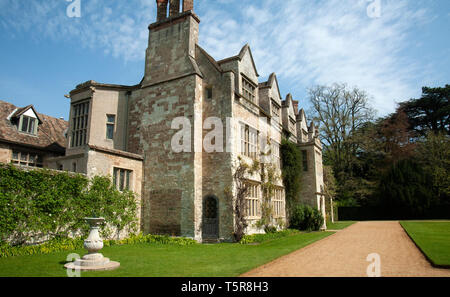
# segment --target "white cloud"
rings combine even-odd
[[[409,37],[414,26],[425,19],[426,11],[411,9],[407,0],[382,0],[381,18],[373,19],[368,17],[366,10],[369,3],[365,0],[335,0],[321,1],[299,0],[263,0],[257,1],[241,0],[217,1],[196,1],[196,9],[202,21],[200,25],[200,45],[218,60],[237,54],[245,42],[250,44],[260,73],[263,78],[275,71],[283,85],[293,88],[283,93],[301,94],[304,89],[317,84],[329,84],[335,82],[345,82],[352,86],[356,85],[374,96],[373,105],[383,114],[394,110],[395,102],[408,99],[416,94],[418,86],[412,83],[418,74],[419,62],[404,57],[409,45]],[[28,1],[0,0],[0,24],[12,32],[35,31],[44,36],[57,40],[71,39],[88,48],[99,48],[105,53],[128,60],[144,60],[148,34],[147,26],[156,17],[154,0],[118,1],[82,0],[82,17],[78,19],[69,19],[64,12],[68,4],[65,0]]]
[[[2,26],[13,34],[17,32],[35,32],[34,36],[38,39],[45,37],[55,40],[72,40],[87,48],[103,49],[115,57],[119,57],[125,60],[143,60],[147,41],[148,31],[147,27],[154,15],[154,1],[148,0],[133,1],[132,5],[125,1],[115,1],[81,0],[81,18],[69,18],[66,14],[66,8],[71,3],[64,0],[26,1],[0,0],[0,19],[2,19]]]
[[[424,10],[410,11],[407,1],[383,1],[381,18],[375,19],[368,18],[367,11],[368,1],[336,0],[314,2],[305,0],[281,1],[266,0],[250,5],[243,12],[241,16],[244,21],[234,30],[227,29],[227,34],[216,37],[216,31],[225,31],[224,21],[239,18],[231,13],[215,12],[211,16],[205,15],[201,30],[200,42],[214,57],[221,58],[235,54],[245,42],[250,42],[260,74],[264,77],[275,71],[280,80],[287,81],[291,87],[304,89],[315,84],[330,84],[334,82],[345,82],[352,86],[355,85],[367,91],[374,97],[373,104],[382,114],[393,111],[395,107],[395,100],[400,101],[408,99],[416,94],[417,87],[411,84],[417,73],[418,63],[404,58],[402,54],[408,47],[408,34],[415,24],[424,20]],[[300,93],[297,90],[282,90],[286,92]]]

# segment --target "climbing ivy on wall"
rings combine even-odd
[[[42,169],[32,170],[25,170],[9,165],[0,165],[0,244],[7,242],[14,245],[21,245],[38,240],[50,240],[54,238],[87,234],[88,227],[83,218],[94,215],[105,217],[108,227],[103,229],[103,236],[109,237],[114,232],[126,229],[133,232],[136,228],[137,218],[137,206],[134,192],[120,192],[113,186],[110,177],[95,177],[90,180],[86,176]]]
[[[235,217],[234,222],[234,227],[233,238],[235,242],[240,242],[245,234],[245,230],[248,226],[246,218],[247,206],[246,202],[246,198],[248,194],[249,189],[249,185],[247,181],[247,177],[252,175],[257,172],[260,167],[260,163],[255,160],[253,160],[252,164],[248,164],[239,156],[235,165],[233,176],[233,186],[230,185],[229,187],[225,188],[224,193],[228,201],[233,201],[233,212]]]
[[[286,210],[288,218],[291,216],[293,210],[298,203],[299,205],[299,194],[301,187],[301,180],[303,169],[302,159],[302,155],[300,149],[293,143],[284,138],[281,145],[280,150],[282,165],[282,177],[285,188],[286,206]]]
[[[277,173],[277,168],[273,162],[266,162],[261,164],[259,169],[262,183],[261,184],[262,199],[261,208],[261,219],[257,222],[257,226],[264,229],[267,232],[275,230],[274,221],[273,198],[274,197],[277,181],[281,178]],[[268,152],[262,154],[262,156],[270,158],[272,154],[271,148]],[[267,140],[267,147],[272,147],[270,140]],[[280,221],[276,223],[280,226]]]

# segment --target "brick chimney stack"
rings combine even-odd
[[[299,113],[299,107],[298,109],[299,105],[299,101],[293,100],[292,101],[294,109],[295,115],[298,115]]]
[[[159,22],[165,20],[167,17],[167,12],[168,0],[156,0],[157,6],[157,21]]]
[[[183,12],[193,10],[194,6],[194,0],[183,0],[183,8],[182,10]]]
[[[170,0],[169,16],[172,17],[177,16],[180,12],[180,0]]]

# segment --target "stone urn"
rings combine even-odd
[[[89,252],[87,253],[92,254],[96,253],[102,249],[104,245],[103,246],[103,241],[100,237],[99,233],[100,225],[106,220],[103,218],[85,218],[85,219],[90,226],[90,232],[88,237],[84,242],[84,248]]]
[[[85,218],[86,222],[90,225],[90,231],[89,236],[85,239],[84,244],[84,248],[89,252],[80,259],[78,259],[73,262],[68,263],[64,266],[68,269],[73,269],[83,271],[112,270],[119,267],[120,263],[112,261],[108,258],[104,257],[99,251],[103,248],[103,241],[100,236],[99,232],[100,226],[105,220],[104,218]]]

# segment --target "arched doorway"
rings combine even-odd
[[[218,239],[219,235],[219,215],[218,199],[213,196],[208,196],[204,199],[203,206],[202,231],[202,235],[203,239]]]

